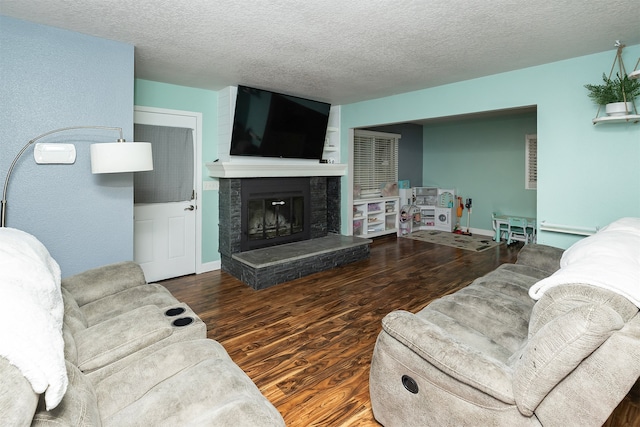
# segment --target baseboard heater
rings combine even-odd
[[[540,224],[540,230],[544,231],[560,233],[569,234],[588,236],[595,234],[599,229],[599,227],[581,227],[564,225],[549,223],[543,220]]]

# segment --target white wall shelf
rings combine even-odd
[[[629,122],[638,123],[640,120],[640,115],[634,114],[628,114],[630,115],[610,116],[606,116],[594,118],[592,121],[594,125],[600,123],[612,123]]]

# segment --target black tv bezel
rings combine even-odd
[[[268,90],[243,85],[239,85],[237,95],[231,132],[230,151],[230,156],[247,157],[255,157],[290,159],[311,160],[321,161],[325,142],[331,104],[324,102]],[[306,103],[320,108],[306,108],[305,120],[319,120],[318,124],[314,122],[314,127],[321,129],[313,133],[307,133],[312,136],[305,138],[305,145],[295,153],[292,145],[287,149],[284,142],[274,135],[273,123],[274,117],[282,111],[273,106],[278,102],[282,103],[283,100],[304,107]],[[244,92],[269,95],[269,105],[265,122],[265,128],[261,135],[260,145],[247,146],[245,141],[246,149],[239,149],[241,142],[239,128],[243,129],[242,134],[246,136],[249,130],[248,125],[239,122],[238,112],[246,106],[239,105],[240,95]],[[313,113],[317,113],[320,117],[312,119]],[[297,114],[303,112],[303,108],[297,108]],[[294,123],[290,129],[296,128]]]

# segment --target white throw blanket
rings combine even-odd
[[[64,396],[68,382],[64,358],[64,343],[62,335],[62,328],[64,309],[60,287],[61,275],[59,266],[41,242],[30,234],[11,228],[0,228],[0,300],[4,304],[0,310],[0,354],[21,371],[36,393],[45,393],[45,401],[47,410],[55,408]]]
[[[538,282],[530,288],[529,293],[533,299],[539,299],[548,288],[564,284],[581,283],[596,286],[610,290],[624,296],[640,308],[640,218],[623,218],[602,229],[597,233],[576,243],[566,250],[561,259],[561,268],[551,276]]]

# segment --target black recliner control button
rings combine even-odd
[[[402,375],[402,383],[405,388],[405,389],[414,394],[417,394],[419,390],[418,385],[414,379],[406,375]]]

